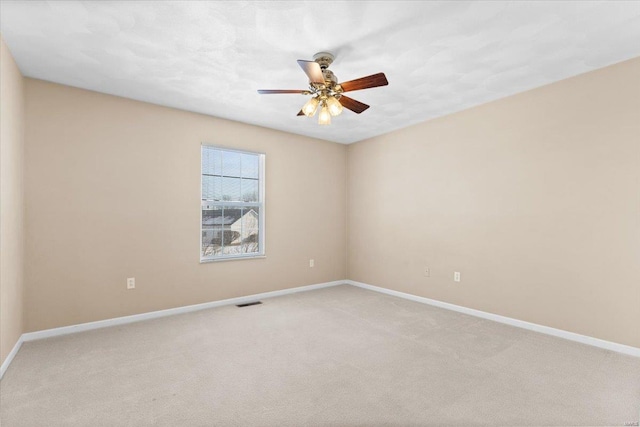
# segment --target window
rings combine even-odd
[[[201,182],[201,262],[237,258],[249,258],[264,255],[264,154],[244,152],[203,145],[202,149]]]

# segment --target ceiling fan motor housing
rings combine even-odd
[[[329,83],[330,86],[336,85],[338,81],[336,76],[335,75],[331,70],[327,69],[323,69],[322,71],[325,82]]]

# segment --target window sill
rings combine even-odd
[[[229,257],[225,257],[210,259],[201,259],[199,264],[212,263],[228,261],[249,260],[256,259],[265,259],[267,255],[256,255],[254,256],[243,256]]]

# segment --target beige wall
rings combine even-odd
[[[362,142],[348,147],[348,274],[350,279],[629,345],[640,347],[640,58],[629,61]],[[460,284],[453,281],[454,270],[463,273]],[[424,267],[431,268],[431,277],[424,277]]]
[[[27,288],[26,323],[28,332],[50,328],[322,282],[344,279],[346,275],[346,146],[31,79],[26,79],[26,117],[29,125],[26,132],[26,226]],[[266,153],[266,258],[199,264],[200,176],[200,142]],[[126,277],[136,277],[136,290],[126,291]],[[309,258],[315,259],[315,268],[309,268]]]
[[[23,176],[24,170],[24,109],[23,78],[12,57],[8,48],[0,36],[0,363],[3,362],[23,332],[23,278],[24,198]]]
[[[26,81],[26,260],[26,331],[32,331],[303,285],[347,278],[630,345],[640,347],[640,103],[640,58],[345,147],[322,141],[30,79]],[[267,259],[198,263],[200,142],[267,153]],[[135,276],[138,289],[127,292],[124,279]],[[452,282],[453,271],[462,272],[462,283]],[[308,259],[315,258],[316,268],[308,268]],[[6,132],[3,95],[3,141]],[[3,292],[3,326],[6,312]],[[423,275],[428,265],[432,277]]]

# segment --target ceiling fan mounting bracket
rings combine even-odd
[[[334,60],[335,58],[333,54],[326,52],[318,52],[320,53],[316,53],[313,57],[313,60],[320,65],[321,69],[326,70],[329,66]]]

